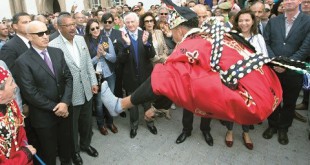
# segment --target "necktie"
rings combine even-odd
[[[51,61],[48,57],[46,53],[48,51],[44,50],[40,53],[44,56],[44,60],[46,64],[47,64],[49,68],[52,72],[54,75],[54,71],[53,66]]]
[[[134,33],[131,34],[131,35],[134,40],[137,40],[136,34]]]

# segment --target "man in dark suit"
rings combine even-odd
[[[123,44],[122,35],[121,31],[114,29],[113,30],[114,23],[113,25],[114,19],[114,18],[112,14],[110,13],[104,13],[106,14],[102,15],[101,22],[103,24],[103,28],[102,33],[110,38],[113,44],[117,58],[117,60],[115,64],[115,71],[116,77],[114,93],[117,97],[123,97],[123,92],[122,87],[123,89],[122,82],[123,66],[119,61],[119,57],[122,52],[122,46]],[[122,117],[126,117],[126,113],[124,112],[123,112],[119,115]]]
[[[27,24],[32,21],[31,20],[30,16],[26,13],[25,12],[21,12],[14,15],[12,19],[12,26],[16,33],[16,35],[5,44],[2,46],[0,54],[0,60],[2,60],[6,63],[10,70],[14,73],[12,69],[15,63],[15,60],[28,49],[30,48],[29,40],[27,39],[26,28]]]
[[[34,127],[35,133],[38,138],[39,144],[35,144],[40,156],[46,164],[56,164],[56,158],[57,150],[62,164],[71,164],[71,144],[69,108],[72,99],[73,81],[71,73],[65,61],[63,52],[60,49],[49,47],[48,46],[49,31],[44,23],[37,21],[32,21],[27,27],[27,31],[30,42],[31,40],[32,47],[20,56],[16,61],[15,69],[16,71],[16,81],[20,88],[24,98],[29,104],[31,125]]]
[[[124,48],[122,51],[122,54],[119,59],[124,66],[123,73],[123,86],[127,93],[129,95],[145,81],[150,75],[152,71],[153,67],[152,62],[149,60],[155,56],[155,52],[154,48],[152,44],[152,39],[148,32],[144,31],[138,30],[139,18],[137,14],[133,13],[128,13],[124,18],[125,24],[127,29],[126,34],[122,33],[122,37],[125,43]],[[130,124],[131,126],[130,137],[133,138],[136,136],[139,122],[139,114],[138,105],[130,109]],[[153,121],[147,121],[147,126],[151,133],[157,134],[157,130],[155,126]],[[151,107],[151,104],[149,102],[142,105],[145,111]]]
[[[310,17],[307,15],[299,11],[300,0],[292,0],[290,1],[284,1],[285,11],[283,15],[270,19],[265,28],[264,37],[266,42],[268,53],[270,57],[281,56],[287,57],[290,59],[304,61],[310,52]],[[299,95],[299,92],[302,86],[303,76],[293,71],[276,66],[272,67],[277,74],[282,86],[283,92],[283,104],[280,104],[272,114],[268,118],[269,127],[263,134],[263,138],[270,139],[278,130],[278,139],[279,143],[285,145],[289,142],[287,134],[288,129],[291,125],[293,120],[296,101]]]

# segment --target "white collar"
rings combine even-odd
[[[26,37],[22,36],[17,33],[16,34],[17,36],[21,38],[24,43],[25,43],[28,48],[30,48],[29,41]]]
[[[187,32],[179,43],[183,42],[189,35],[196,33],[201,32],[201,29],[199,28],[193,28]]]

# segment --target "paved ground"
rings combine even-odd
[[[126,118],[115,117],[115,123],[120,132],[116,134],[109,132],[109,135],[103,136],[99,133],[94,120],[93,127],[94,134],[92,144],[99,152],[99,157],[95,158],[89,157],[86,153],[81,153],[85,165],[120,164],[141,164],[146,165],[151,164],[191,164],[195,165],[202,164],[235,164],[276,165],[310,165],[310,143],[306,129],[306,124],[295,120],[288,134],[290,141],[288,145],[279,145],[276,135],[272,139],[268,140],[262,138],[262,133],[267,127],[266,121],[261,125],[257,125],[254,130],[250,131],[251,138],[254,143],[254,150],[251,151],[245,148],[242,141],[242,130],[240,125],[235,125],[234,132],[234,144],[232,148],[228,148],[224,143],[224,139],[226,128],[220,124],[218,120],[213,120],[211,124],[211,133],[214,138],[214,146],[210,147],[206,143],[199,128],[200,119],[195,117],[192,134],[183,144],[176,144],[175,140],[181,132],[182,128],[181,120],[182,116],[182,110],[178,108],[172,111],[172,119],[168,120],[164,118],[159,118],[155,123],[158,130],[158,134],[154,135],[149,132],[141,115],[140,119],[140,123],[137,136],[132,140],[129,136],[129,121],[128,114]],[[301,114],[306,115],[306,111],[300,111]]]

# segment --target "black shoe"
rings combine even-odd
[[[154,126],[147,126],[150,132],[155,135],[157,134],[157,128]]]
[[[189,133],[183,132],[179,135],[179,136],[176,141],[177,144],[179,144],[185,141],[187,137],[191,136],[191,133],[187,134]]]
[[[254,130],[254,125],[249,125],[249,128],[250,130]]]
[[[83,161],[79,153],[75,153],[72,158],[74,164],[77,165],[83,165]]]
[[[303,116],[299,113],[296,111],[295,110],[294,119],[295,119],[302,122],[306,123],[307,122],[307,118]]]
[[[137,129],[131,129],[130,134],[130,138],[134,138],[137,134]]]
[[[204,131],[202,132],[206,142],[209,146],[213,146],[213,139],[209,131]]]
[[[98,156],[98,153],[96,149],[91,146],[87,147],[89,148],[83,149],[81,147],[81,151],[82,151],[86,152],[89,156],[96,157]]]
[[[310,134],[309,132],[308,138],[310,141]]]
[[[278,142],[283,145],[287,145],[289,142],[287,134],[287,131],[282,129],[279,129],[278,132]]]
[[[308,108],[308,104],[304,103],[299,103],[301,104],[296,105],[295,109],[298,110],[307,110]]]
[[[266,139],[270,139],[273,137],[273,133],[274,135],[277,131],[277,129],[272,127],[268,127],[263,133],[263,137]]]
[[[126,118],[126,112],[121,112],[119,115],[120,117],[125,118]]]

